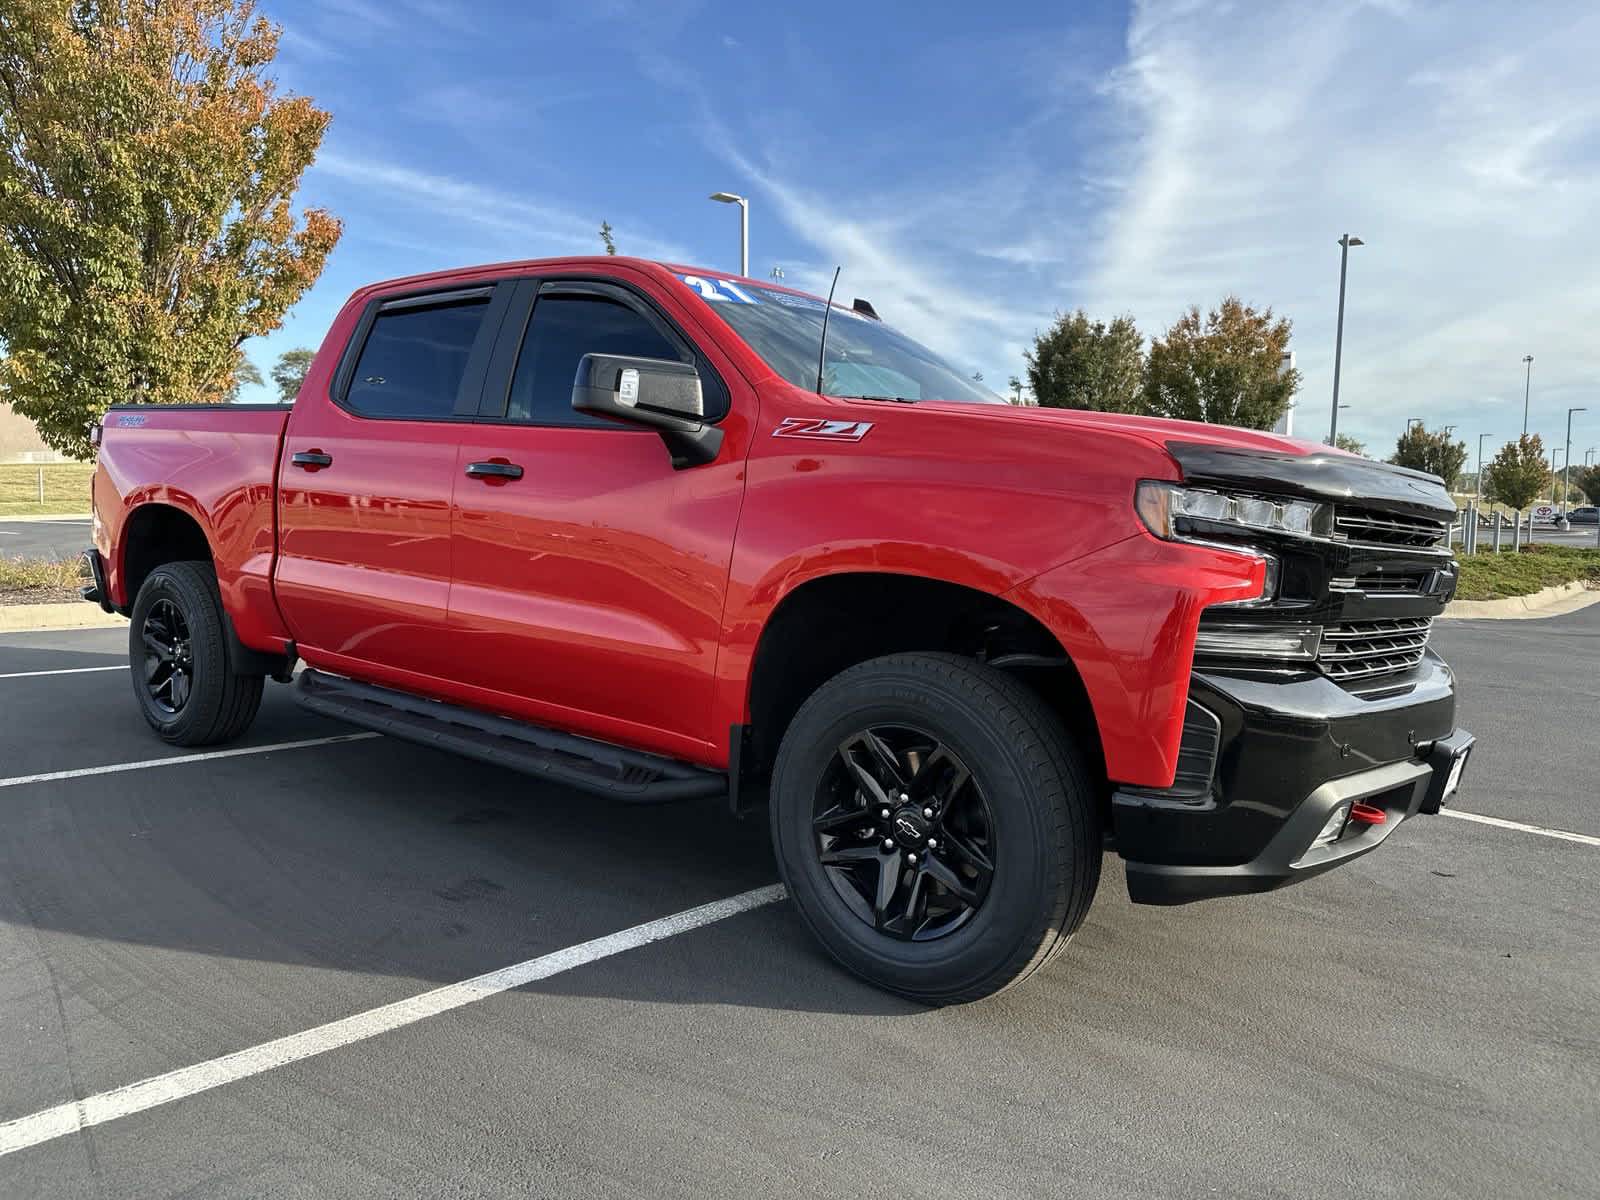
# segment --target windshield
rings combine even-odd
[[[1001,399],[918,343],[877,320],[835,304],[828,322],[826,355],[821,390],[831,396],[913,400],[943,400],[1004,405]],[[787,381],[810,392],[817,388],[817,368],[825,305],[821,300],[751,284],[708,276],[682,275],[678,277],[700,294],[750,347]]]

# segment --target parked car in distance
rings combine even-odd
[[[1571,509],[1566,517],[1571,524],[1595,524],[1600,523],[1600,508],[1593,506],[1585,506]]]
[[[310,710],[627,802],[722,798],[735,812],[766,801],[778,869],[803,920],[841,964],[881,986],[929,1003],[969,1000],[1008,987],[1053,957],[1085,917],[1110,843],[1134,901],[1159,905],[1263,891],[1310,878],[1375,849],[1412,815],[1436,811],[1457,789],[1473,738],[1455,725],[1455,679],[1428,639],[1458,580],[1447,533],[1456,510],[1438,478],[1263,432],[1115,414],[1009,406],[857,301],[847,306],[751,279],[618,256],[518,262],[394,280],[358,290],[336,318],[293,405],[113,406],[100,427],[90,599],[129,617],[135,703],[159,738],[189,747],[237,738],[255,717],[266,677],[289,683]]]

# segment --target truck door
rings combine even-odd
[[[458,672],[493,706],[537,722],[691,758],[704,758],[708,746],[726,750],[728,731],[710,728],[710,705],[729,563],[741,499],[753,393],[713,347],[697,347],[656,302],[619,281],[545,279],[520,283],[484,391],[482,421],[465,432],[455,476],[455,559],[449,621]],[[700,370],[708,411],[723,411],[724,445],[715,462],[675,471],[659,435],[575,412],[570,402],[578,361],[586,353],[611,353],[690,362]],[[743,411],[727,412],[736,395]]]
[[[427,690],[423,676],[450,675],[454,659],[445,637],[451,569],[451,502],[458,443],[475,416],[485,368],[512,284],[382,297],[368,304],[327,387],[299,397],[288,425],[279,472],[279,554],[275,592],[282,612],[308,664],[370,680]]]

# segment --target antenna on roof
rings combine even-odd
[[[816,391],[819,396],[823,394],[823,381],[828,324],[832,306],[833,298],[841,268],[837,265],[836,268],[824,313],[819,350],[819,358]]]
[[[853,300],[853,311],[857,312],[870,318],[876,320],[880,319],[874,307],[868,300],[858,297]]]

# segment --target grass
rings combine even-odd
[[[1600,587],[1600,549],[1534,544],[1516,554],[1484,552],[1460,558],[1461,570],[1457,599],[1486,600],[1528,595],[1547,587],[1581,581],[1592,587]]]
[[[90,511],[90,484],[95,465],[88,463],[39,464],[0,464],[0,518],[11,516],[79,514]],[[44,479],[44,504],[39,503],[38,484],[41,471]]]
[[[0,557],[0,604],[22,604],[49,603],[80,599],[79,588],[83,581],[80,577],[81,563],[76,558],[62,561]]]

